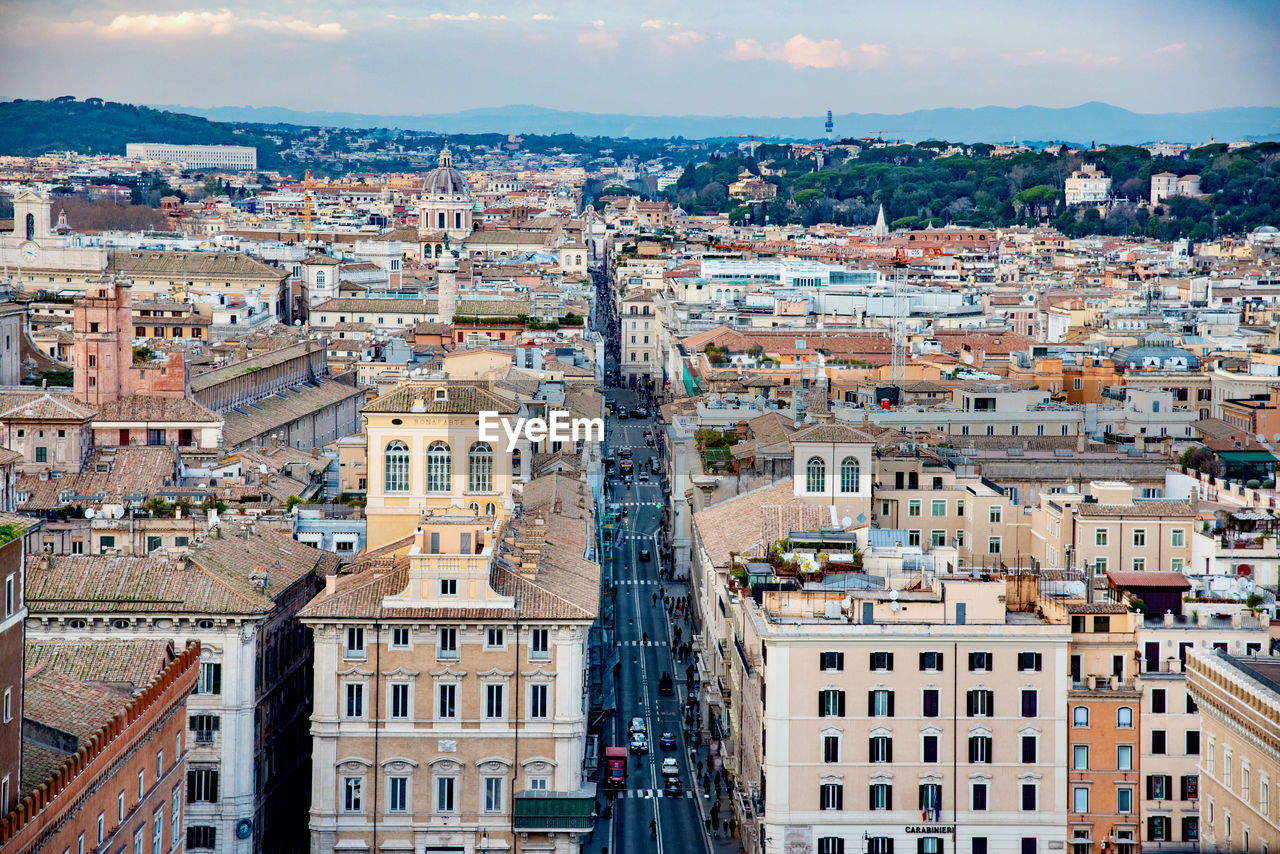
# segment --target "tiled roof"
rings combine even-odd
[[[790,436],[792,443],[810,442],[833,443],[874,443],[877,439],[865,431],[843,424],[820,424],[799,430]]]
[[[41,665],[26,673],[24,680],[22,717],[41,723],[76,737],[79,746],[83,746],[99,729],[125,708],[130,700],[130,693],[103,685],[90,684]],[[22,790],[27,793],[47,781],[72,753],[59,751],[46,744],[24,737],[21,776]]]
[[[58,393],[42,390],[28,392],[0,392],[0,419],[77,420],[85,420],[91,418],[95,412],[93,408],[76,401],[69,393]]]
[[[29,494],[30,498],[20,507],[25,512],[50,511],[64,503],[83,507],[96,507],[113,498],[128,496],[145,496],[173,483],[176,471],[177,453],[174,446],[129,445],[117,447],[97,447],[92,449],[83,469],[77,473],[58,478],[41,480],[38,475],[24,475],[17,480],[16,491]],[[65,502],[60,499],[64,494],[70,497]]]
[[[830,513],[824,508],[808,505],[793,496],[793,482],[788,479],[769,486],[739,495],[695,513],[694,518],[703,545],[714,566],[727,565],[732,551],[742,555],[763,556],[771,544],[793,530],[806,530],[828,524]]]
[[[320,313],[351,312],[360,312],[398,315],[421,314],[435,315],[438,311],[438,301],[434,299],[417,300],[413,299],[399,299],[385,298],[381,299],[333,298],[321,303],[310,310],[310,315],[314,316]]]
[[[240,253],[186,251],[135,250],[133,251],[111,251],[106,274],[123,273],[134,278],[185,276],[190,278],[249,277],[279,280],[287,276],[288,272]]]
[[[1107,572],[1107,577],[1113,585],[1118,587],[1135,588],[1169,587],[1181,589],[1191,589],[1191,583],[1182,573],[1169,571],[1126,571],[1112,570]]]
[[[183,397],[164,397],[155,395],[133,394],[105,404],[93,420],[94,425],[116,422],[136,422],[140,421],[180,423],[195,422],[219,422],[223,420],[220,416],[193,400]]]
[[[160,674],[174,656],[172,644],[165,640],[111,640],[81,641],[50,640],[46,641],[27,641],[24,666],[29,671],[40,665],[68,676],[87,681],[101,683],[136,694]]]
[[[415,398],[425,398],[425,414],[468,414],[483,411],[496,411],[503,414],[513,414],[519,411],[519,407],[489,390],[476,385],[453,383],[409,383],[400,386],[363,407],[365,412],[411,413]],[[443,385],[448,388],[448,399],[444,401],[435,400],[434,389]]]
[[[260,526],[252,533],[233,530],[227,525],[218,539],[208,539],[194,549],[187,560],[156,556],[138,557],[33,555],[28,561],[27,600],[32,615],[63,613],[136,613],[263,614],[274,609],[273,599],[312,572],[329,572],[339,564],[337,556],[298,542],[284,532]],[[267,582],[265,588],[249,576],[256,571],[266,572]]]
[[[1189,502],[1167,501],[1138,501],[1132,504],[1103,504],[1088,502],[1083,502],[1077,505],[1079,515],[1093,517],[1110,517],[1114,516],[1133,517],[1192,517],[1194,513]]]
[[[322,345],[312,342],[301,342],[262,354],[241,359],[235,359],[228,365],[193,376],[191,380],[191,388],[193,392],[198,392],[254,370],[271,367],[301,356],[312,350],[324,349]]]
[[[346,399],[365,395],[365,390],[332,380],[318,380],[312,384],[304,384],[229,410],[224,413],[223,439],[225,447],[234,448],[256,437]]]

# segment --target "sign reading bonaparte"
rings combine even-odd
[[[482,441],[497,442],[503,434],[507,437],[507,453],[514,451],[521,436],[531,442],[542,442],[546,441],[566,443],[582,441],[592,441],[603,442],[605,438],[605,421],[600,418],[571,418],[565,410],[551,411],[549,420],[541,418],[518,418],[513,420],[500,416],[497,411],[480,411],[479,416],[479,437]]]

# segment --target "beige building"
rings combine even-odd
[[[513,419],[521,408],[478,383],[407,383],[367,405],[363,410],[368,446],[368,471],[366,516],[369,548],[375,550],[413,535],[423,512],[431,508],[468,507],[477,514],[505,519],[511,512],[511,472],[520,465],[507,450],[505,434],[495,442],[479,441],[479,412],[492,411]]]
[[[630,290],[622,297],[621,312],[621,332],[622,378],[630,384],[645,378],[656,387],[662,383],[661,362],[659,355],[660,322],[657,316],[653,294],[645,290]]]
[[[1032,614],[1006,612],[1007,583],[938,574],[913,589],[764,591],[760,606],[749,596],[724,595],[734,603],[730,661],[734,671],[728,740],[738,755],[737,776],[745,795],[737,799],[738,818],[748,831],[747,848],[774,854],[794,851],[837,852],[1050,851],[1066,838],[1066,787],[1068,626],[1049,624]]]
[[[1187,665],[1189,695],[1200,708],[1204,747],[1200,756],[1201,801],[1201,851],[1280,851],[1280,658],[1230,655],[1217,651],[1193,651]]]
[[[329,576],[325,590],[300,616],[315,632],[316,667],[312,765],[311,850],[314,854],[336,851],[402,854],[424,851],[511,851],[577,854],[580,836],[592,827],[595,795],[585,762],[587,631],[597,612],[600,568],[569,546],[553,544],[556,528],[585,524],[551,515],[508,522],[456,508],[427,511],[406,558],[373,557],[340,576]]]
[[[1194,514],[1189,502],[1137,499],[1132,485],[1114,481],[1093,481],[1088,484],[1089,494],[1067,492],[1042,495],[1039,506],[1033,509],[1030,538],[1032,554],[1043,565],[1049,567],[1091,567],[1098,576],[1110,571],[1183,571],[1191,563],[1191,538]]]

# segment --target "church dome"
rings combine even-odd
[[[452,158],[447,143],[442,149],[439,158],[439,167],[427,174],[421,191],[424,196],[437,195],[469,195],[469,187],[465,178],[459,171],[452,167]]]

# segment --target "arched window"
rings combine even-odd
[[[511,454],[511,469],[513,477],[518,477],[520,475],[522,464],[521,450],[519,448],[515,448]]]
[[[1082,706],[1073,707],[1072,726],[1089,726],[1089,711],[1088,707]]]
[[[496,516],[496,504],[491,502],[486,503],[484,510],[486,516]]]
[[[26,240],[33,240],[35,236],[35,216],[31,213],[27,213],[25,221]]]
[[[484,442],[477,442],[470,447],[468,458],[468,492],[492,492],[494,488],[493,483],[493,454],[491,446]]]
[[[409,492],[409,447],[403,442],[395,439],[386,446],[384,457],[384,492]]]
[[[847,457],[842,461],[841,468],[841,493],[858,493],[860,485],[860,466],[858,460],[853,457]]]
[[[1117,727],[1124,728],[1129,728],[1133,727],[1133,711],[1132,707],[1122,706],[1117,709]]]
[[[427,454],[427,468],[426,489],[427,493],[447,493],[451,491],[451,447],[443,441],[436,441],[429,446]]]
[[[825,461],[821,458],[816,456],[809,459],[806,466],[806,491],[810,493],[821,493],[825,491]]]
[[[318,287],[323,287],[325,284],[325,272],[322,270],[316,272],[316,283]]]
[[[468,506],[470,510],[479,515],[480,511],[479,504],[475,502],[471,502]]]

